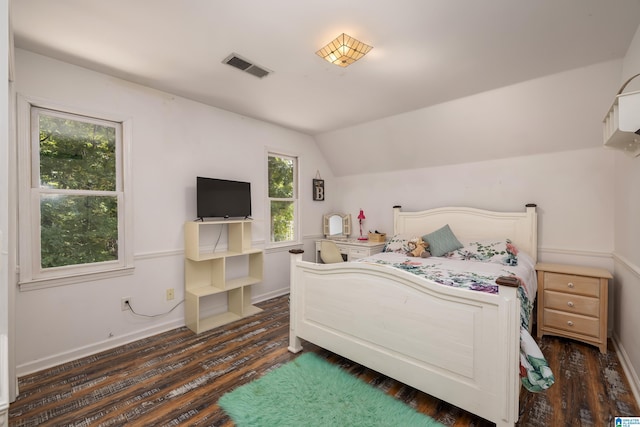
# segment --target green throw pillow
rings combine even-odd
[[[424,241],[429,243],[428,249],[432,256],[442,256],[450,252],[463,247],[451,230],[448,224],[443,227],[431,233],[427,234],[422,237]]]

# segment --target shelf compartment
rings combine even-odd
[[[194,261],[190,259],[185,259],[185,288],[187,292],[193,289],[212,288],[212,292],[221,292],[225,290],[224,286],[225,282],[225,258],[217,258],[206,261]]]
[[[248,249],[241,252],[235,251],[231,251],[209,252],[211,253],[203,252],[198,252],[197,259],[186,257],[189,259],[196,261],[205,261],[213,259],[224,258],[228,258],[238,256],[245,255],[262,252],[262,249]]]
[[[185,257],[192,260],[198,261],[221,257],[231,256],[234,254],[240,254],[255,251],[251,246],[251,220],[221,220],[219,221],[192,221],[185,223],[184,227],[185,241]],[[205,252],[201,251],[202,235],[206,228],[223,227],[226,225],[228,228],[227,233],[228,239],[227,243],[228,251],[224,252]]]
[[[186,326],[194,332],[198,334],[234,321],[241,319],[242,316],[233,312],[229,311],[224,312],[204,317],[201,317],[200,311],[201,297],[195,295],[191,293],[186,293],[185,298],[186,305],[185,310],[185,320]]]
[[[261,312],[261,309],[251,304],[251,286],[263,281],[264,259],[264,250],[251,247],[251,220],[226,220],[222,221],[189,222],[185,223],[185,323],[192,331],[199,333],[240,319]],[[227,251],[209,252],[200,250],[201,233],[208,233],[213,243],[216,231],[203,232],[205,228],[223,227],[227,224]],[[227,311],[210,316],[201,316],[200,308],[204,298],[226,292],[227,300]]]
[[[227,292],[227,311],[204,317],[201,317],[200,309],[202,302],[201,300],[212,294],[201,294],[191,291],[187,292],[185,296],[186,307],[185,312],[185,322],[187,327],[197,334],[258,313],[263,310],[251,303],[251,287],[240,287]]]

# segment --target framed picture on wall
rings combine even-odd
[[[324,201],[325,197],[324,180],[322,179],[313,179],[313,200],[316,201]]]

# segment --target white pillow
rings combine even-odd
[[[409,240],[414,236],[407,234],[401,234],[403,233],[394,235],[391,239],[387,241],[384,247],[382,252],[389,252],[406,254],[410,250],[408,244]]]
[[[510,266],[517,266],[519,250],[509,239],[493,239],[491,240],[478,240],[467,243],[462,247],[445,256],[451,259],[470,260],[497,263]]]

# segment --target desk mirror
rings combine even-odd
[[[323,227],[325,238],[347,238],[351,233],[351,214],[332,213],[323,215]]]

